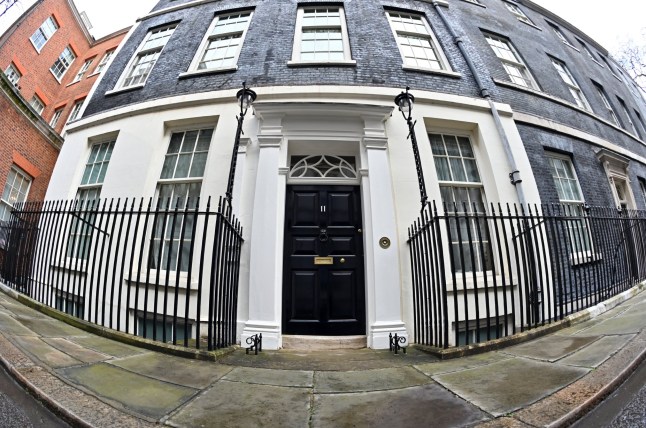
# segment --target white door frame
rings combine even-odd
[[[327,103],[259,103],[253,106],[260,123],[257,136],[259,149],[251,231],[250,235],[249,319],[245,321],[241,339],[243,346],[247,338],[258,333],[263,333],[263,348],[278,349],[282,346],[281,326],[282,312],[283,239],[284,235],[285,203],[290,144],[345,145],[359,154],[359,168],[361,183],[365,269],[366,319],[368,346],[377,349],[389,348],[389,333],[407,336],[401,308],[401,278],[397,239],[397,230],[391,171],[388,155],[388,142],[385,125],[393,110],[391,106]],[[389,238],[394,244],[387,248],[380,247],[380,239]],[[329,127],[330,121],[339,121],[339,126]]]

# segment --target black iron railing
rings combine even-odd
[[[87,201],[56,201],[18,204],[15,208],[10,221],[0,225],[0,277],[9,286],[44,304],[89,322],[145,338],[191,347],[213,349],[229,346],[236,343],[237,301],[242,229],[226,200],[221,198],[213,210],[210,197],[205,206],[200,207],[200,201],[127,199]]]
[[[574,205],[510,206],[443,205],[440,212],[435,203],[428,205],[408,231],[414,306],[414,339],[416,343],[442,348],[471,344],[500,338],[560,320],[566,316],[592,306],[631,287],[646,278],[646,212]]]

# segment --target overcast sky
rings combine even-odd
[[[557,14],[587,34],[611,52],[615,51],[622,41],[629,37],[633,37],[637,41],[641,41],[646,34],[641,33],[646,26],[646,0],[614,0],[610,2],[603,0],[533,0],[538,4]],[[158,0],[75,0],[78,10],[86,12],[94,28],[90,32],[98,38],[117,30],[133,24],[135,20],[149,12]],[[9,25],[25,10],[33,4],[35,0],[19,0],[18,4],[13,7],[11,11],[0,18],[0,33],[4,32]],[[482,0],[485,4],[492,0]]]

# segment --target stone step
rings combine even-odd
[[[367,338],[365,335],[349,336],[322,336],[300,335],[282,335],[282,348],[286,350],[300,350],[304,351],[327,350],[352,349],[361,349],[367,347]]]

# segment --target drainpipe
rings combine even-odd
[[[488,101],[498,134],[502,141],[505,153],[512,170],[509,175],[510,181],[515,187],[520,204],[525,206],[526,200],[523,189],[521,185],[520,173],[517,167],[510,144],[502,124],[499,113],[491,97],[491,95],[484,85],[470,57],[467,53],[462,40],[457,34],[449,22],[441,7],[439,1],[433,0],[432,3],[444,24],[457,46],[466,61],[467,65],[474,77],[479,90],[482,97]]]

